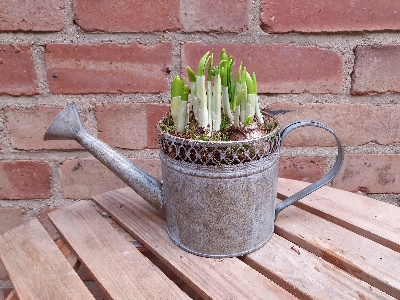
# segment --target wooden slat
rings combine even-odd
[[[302,299],[393,299],[393,298],[377,289],[337,268],[333,265],[279,236],[274,234],[271,239],[264,247],[244,257],[245,262],[295,295]]]
[[[60,251],[49,236],[38,220],[35,219],[9,231],[0,237],[0,257],[4,264],[20,300],[31,299],[45,300],[64,299],[94,299],[93,297]]]
[[[190,299],[187,295],[183,292],[131,244],[108,223],[87,201],[82,201],[50,213],[49,217],[66,241],[74,250],[79,259],[89,270],[94,278],[110,298],[115,300],[122,299]]]
[[[80,263],[76,256],[73,252],[71,248],[67,245],[65,243],[58,233],[56,233],[56,235],[52,237],[53,240],[61,252],[75,271],[77,271],[80,265]],[[6,300],[18,300],[18,297],[15,291],[16,290],[12,290]]]
[[[190,286],[204,298],[219,299],[296,299],[292,295],[241,261],[237,258],[217,259],[199,257],[186,252],[177,247],[170,239],[166,233],[165,222],[160,215],[131,189],[125,188],[94,197],[94,201],[109,214],[137,239],[143,244]]]
[[[301,208],[335,223],[350,230],[366,237],[394,250],[400,252],[400,208],[394,206],[368,197],[348,192],[325,186],[299,201],[296,205]],[[287,179],[279,178],[278,183],[278,197],[282,200],[300,190],[308,185],[308,183]]]
[[[281,236],[305,249],[343,269],[353,275],[385,292],[393,297],[400,298],[400,253],[348,230],[338,225],[321,218],[299,208],[293,206],[285,209],[279,214],[275,223],[275,232]]]

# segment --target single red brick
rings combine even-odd
[[[39,93],[39,88],[37,80],[37,77],[33,60],[29,46],[22,44],[0,44],[0,95],[5,94],[16,96],[25,95],[34,95]]]
[[[326,159],[322,157],[280,157],[279,162],[279,177],[297,180],[308,182],[314,182],[323,177],[325,169],[327,165]]]
[[[51,197],[50,188],[50,166],[46,163],[31,161],[0,161],[0,181],[2,185],[0,189],[0,199],[7,200],[46,198]]]
[[[161,0],[147,1],[139,0],[135,1],[125,0],[121,0],[117,2],[110,0],[97,1],[95,0],[74,0],[75,20],[78,25],[85,31],[129,32],[143,32],[166,31],[174,31],[180,29],[181,25],[179,21],[179,10],[180,2],[177,0]]]
[[[147,148],[158,148],[158,133],[157,126],[159,122],[165,115],[170,109],[170,104],[149,104],[146,106],[147,112]]]
[[[132,149],[142,149],[146,147],[148,135],[147,130],[147,113],[146,104],[138,104],[120,104],[98,105],[95,108],[95,114],[98,124],[99,138],[113,147]]]
[[[233,73],[235,77],[241,60],[249,73],[255,72],[257,75],[258,91],[261,93],[301,93],[305,92],[314,93],[337,93],[341,91],[342,79],[342,61],[338,54],[332,51],[315,47],[302,47],[291,45],[281,45],[277,44],[271,45],[241,44],[230,43],[208,44],[203,44],[199,42],[188,42],[183,46],[182,53],[182,69],[186,70],[186,66],[190,66],[196,73],[199,60],[208,50],[215,53],[214,61],[219,61],[219,55],[222,49],[226,49],[228,56],[232,55],[236,62]]]
[[[396,92],[400,92],[400,72],[398,67],[400,64],[400,45],[392,45],[390,46],[369,46],[357,47],[355,51],[355,62],[354,71],[352,77],[352,85],[351,94],[360,94]]]
[[[13,148],[25,150],[44,150],[42,149],[50,150],[55,149],[59,150],[68,149],[66,150],[75,149],[83,149],[76,141],[64,141],[60,140],[54,141],[44,141],[43,138],[45,133],[52,122],[62,109],[61,107],[38,106],[31,109],[22,110],[16,109],[5,109],[5,115],[7,119],[7,126],[11,134],[11,140]]]
[[[189,0],[181,0],[180,14],[182,23],[185,31],[190,32],[202,31],[207,32],[215,31],[222,32],[241,32],[248,29],[251,4],[249,0],[243,1],[239,0],[227,1],[219,1],[207,0],[203,1]]]
[[[97,159],[72,159],[64,162],[60,167],[60,174],[63,190],[63,194],[65,198],[80,199],[90,199],[92,196],[127,186],[120,179],[104,166]],[[160,161],[157,159],[131,159],[131,161],[151,175],[161,180],[161,170]]]
[[[333,187],[353,192],[360,191],[367,193],[400,193],[400,155],[387,155],[375,154],[365,155],[349,154],[345,156],[344,163],[340,172],[333,181]]]
[[[144,46],[137,43],[129,45],[110,43],[80,45],[70,44],[47,44],[44,56],[46,64],[48,82],[51,92],[58,94],[116,93],[129,93],[133,92],[150,93],[165,92],[169,90],[167,78],[167,71],[170,67],[172,59],[172,42],[164,42],[154,46]]]
[[[400,142],[399,126],[400,122],[400,105],[394,105],[388,106],[384,105],[378,106],[359,104],[302,104],[280,103],[274,103],[266,108],[266,111],[274,115],[282,127],[299,120],[312,120],[320,122],[329,126],[338,136],[344,146],[356,146],[368,143],[388,144]],[[336,145],[336,141],[331,134],[322,129],[309,127],[297,129],[288,135],[284,142],[283,146],[332,146]]]
[[[47,32],[56,31],[61,31],[64,26],[64,15],[63,11],[65,2],[62,0],[52,0],[30,1],[20,1],[17,3],[12,0],[2,0],[0,3],[0,31],[43,31]]]
[[[350,0],[325,1],[296,0],[292,1],[263,0],[261,6],[261,26],[264,31],[272,33],[299,32],[327,32],[360,31],[395,30],[400,29],[400,7],[398,0],[387,0],[383,3],[373,0]]]
[[[20,208],[0,208],[0,235],[1,235],[10,230],[24,223],[25,221],[25,216],[26,212],[24,209]]]
[[[133,149],[154,148],[158,148],[158,137],[157,124],[170,109],[170,104],[138,104],[119,104],[97,105],[95,109],[95,114],[98,121],[99,138],[103,140],[111,146],[115,147]]]
[[[115,175],[98,161],[94,159],[71,159],[63,162],[60,167],[60,174],[64,198],[81,199],[90,199],[91,197],[101,193],[127,186]]]

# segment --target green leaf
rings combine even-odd
[[[241,62],[239,67],[238,72],[236,79],[236,82],[241,83],[243,82],[241,82],[242,72],[242,62]]]
[[[221,84],[223,86],[227,86],[227,70],[225,66],[221,66],[223,67],[220,67]]]
[[[229,59],[228,68],[227,72],[228,72],[227,84],[228,88],[229,96],[229,101],[231,105],[231,109],[235,109],[233,108],[234,104],[234,100],[236,91],[235,90],[235,82],[233,78],[232,72],[234,64],[234,61],[232,55]]]
[[[183,88],[181,99],[182,101],[186,101],[187,103],[188,99],[189,91],[189,87],[188,85],[184,85]]]
[[[244,126],[246,126],[250,125],[253,121],[253,116],[248,116],[245,121],[244,124]]]
[[[257,93],[255,91],[255,86],[252,78],[248,72],[246,72],[246,81],[248,94],[253,94]]]
[[[212,71],[213,74],[211,75],[215,76],[220,75],[220,70],[219,66],[215,66]]]
[[[226,68],[227,64],[227,60],[223,60],[221,61],[220,61],[219,66],[220,70],[222,68]]]
[[[235,103],[236,89],[235,83],[232,76],[231,75],[230,82],[229,80],[228,84],[229,100],[231,108],[231,110],[234,110]]]
[[[236,106],[240,106],[242,98],[244,94],[244,89],[243,89],[238,93],[236,102]]]
[[[205,71],[206,67],[209,57],[209,51],[207,51],[207,53],[203,55],[204,56],[200,59],[198,67],[197,76],[203,76],[205,75]]]
[[[210,81],[211,81],[211,80],[213,73],[213,54],[211,54],[209,62],[208,72],[208,76],[207,80]]]
[[[195,74],[189,66],[187,66],[187,71],[190,83],[191,82],[196,82],[196,76]]]
[[[224,60],[226,60],[227,62],[228,58],[228,57],[226,53],[225,49],[222,49],[220,57],[220,62]]]
[[[246,82],[246,74],[247,72],[246,67],[244,67],[242,72],[240,82],[244,85]]]
[[[177,96],[181,96],[182,94],[182,82],[179,76],[175,76],[172,82],[171,87],[171,99]]]

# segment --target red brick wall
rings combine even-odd
[[[121,0],[26,1],[17,5],[11,0],[1,0],[0,6],[0,215],[6,207],[11,219],[26,219],[37,216],[40,211],[67,204],[76,199],[89,199],[92,195],[124,186],[118,179],[75,142],[65,141],[42,141],[44,132],[62,107],[72,102],[76,103],[84,125],[88,131],[121,151],[155,176],[160,177],[155,125],[169,106],[169,84],[175,75],[184,74],[187,63],[196,68],[196,61],[207,49],[219,53],[222,47],[257,74],[262,107],[275,114],[283,126],[298,119],[312,119],[328,124],[338,133],[345,147],[346,156],[342,171],[333,182],[333,186],[355,192],[360,191],[399,205],[400,201],[400,50],[400,2],[396,0],[315,1],[305,0],[283,1],[217,1],[171,0],[139,1]],[[316,180],[333,165],[335,155],[334,140],[319,129],[302,129],[289,135],[282,153],[279,176],[308,181]],[[0,218],[1,229],[8,219]]]

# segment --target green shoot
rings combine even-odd
[[[209,61],[208,72],[208,76],[207,81],[211,81],[213,73],[213,54],[211,54]]]
[[[236,106],[240,106],[244,93],[244,89],[243,89],[238,93],[236,101]]]
[[[252,79],[255,91],[256,96],[255,99],[255,113],[256,117],[258,120],[260,124],[264,124],[264,119],[259,107],[258,94],[258,89],[257,84],[256,75],[253,71],[252,75]]]
[[[177,132],[183,132],[185,126],[187,122],[187,105],[188,101],[189,87],[185,83],[185,77],[181,80],[179,76],[176,76],[173,80],[171,87],[171,116],[172,114],[174,124],[177,128]]]
[[[184,101],[188,102],[189,88],[189,86],[188,85],[184,85],[182,91],[182,93],[181,100]]]
[[[205,75],[205,71],[209,57],[209,51],[200,59],[198,67],[197,76],[203,76]]]
[[[253,121],[253,116],[248,116],[245,121],[244,124],[244,126],[246,126],[250,125]]]
[[[241,62],[239,67],[237,77],[236,76],[236,81],[237,83],[241,83],[242,66],[242,62]]]
[[[212,112],[211,108],[212,104],[212,81],[211,83],[213,72],[213,55],[212,53],[209,62],[208,70],[207,87],[207,104],[208,112],[207,110],[208,116],[208,123],[210,126],[211,131],[212,129]]]
[[[187,66],[187,71],[190,83],[191,82],[196,82],[196,76],[195,74],[189,66]]]
[[[232,72],[235,64],[232,56],[228,56],[226,51],[223,48],[218,61],[214,67],[214,54],[209,52],[205,53],[199,61],[196,74],[188,65],[187,70],[189,81],[189,86],[185,84],[185,79],[181,79],[177,75],[173,80],[171,87],[171,110],[174,126],[179,127],[179,131],[187,129],[189,111],[188,107],[189,93],[193,107],[193,114],[199,125],[204,128],[209,128],[205,131],[207,136],[211,137],[230,126],[248,126],[253,123],[255,117],[260,124],[264,124],[263,117],[260,111],[257,93],[258,93],[257,81],[255,73],[250,74],[240,62],[236,78],[233,77]]]
[[[171,87],[171,98],[173,98],[177,96],[182,96],[184,81],[183,84],[179,76],[175,76],[172,82]]]
[[[256,88],[252,78],[248,72],[246,72],[246,81],[248,94],[255,94],[256,92]]]
[[[195,90],[196,88],[197,106],[197,119],[200,124],[200,126],[206,128],[209,124],[209,116],[208,109],[207,92],[205,80],[205,71],[208,61],[210,57],[208,51],[200,60],[196,77],[196,83]]]
[[[244,91],[243,96],[241,100],[240,107],[240,121],[243,123],[245,123],[247,115],[246,112],[247,106],[247,102],[248,88],[246,82],[246,74],[247,72],[246,67],[244,67],[242,72],[240,81],[243,89]]]
[[[228,57],[226,53],[225,49],[222,49],[220,57],[220,62],[224,60],[226,60],[227,62],[228,58]]]

